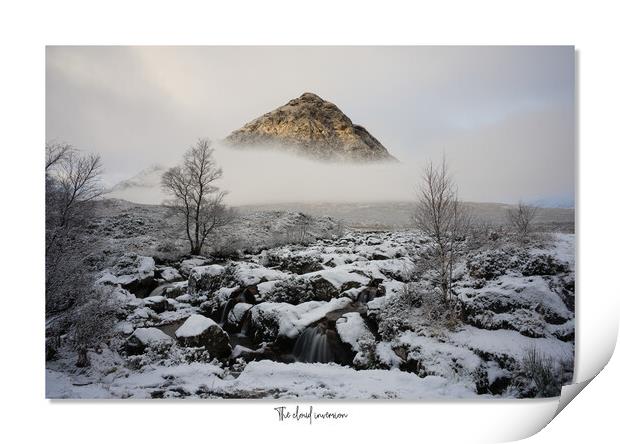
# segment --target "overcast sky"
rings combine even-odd
[[[48,47],[46,67],[46,138],[102,154],[109,184],[127,178],[153,164],[174,165],[198,136],[219,140],[247,122],[310,90],[335,104],[355,122],[364,126],[403,162],[393,171],[357,170],[334,183],[310,166],[297,176],[283,171],[287,166],[268,157],[220,154],[232,201],[239,203],[254,199],[237,179],[254,175],[253,192],[270,195],[284,186],[292,191],[280,199],[313,200],[312,187],[291,188],[290,181],[324,181],[325,190],[346,187],[342,181],[364,183],[370,190],[383,186],[383,192],[369,198],[405,198],[427,160],[438,160],[445,153],[463,198],[472,201],[514,202],[521,199],[545,204],[574,202],[574,112],[574,51],[572,47]],[[263,190],[258,182],[271,181]],[[339,171],[329,170],[336,177]]]

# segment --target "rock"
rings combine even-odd
[[[191,347],[205,347],[211,356],[221,359],[228,357],[232,352],[228,336],[220,326],[212,320],[201,315],[196,314],[191,316],[176,330],[175,335],[181,345]]]
[[[358,162],[379,161],[395,161],[394,157],[390,155],[386,148],[364,128],[355,124],[335,105],[312,93],[305,93],[298,98],[252,121],[229,135],[225,140],[228,144],[242,148],[271,145],[276,148],[292,151],[304,156],[319,159],[354,161]]]
[[[230,331],[237,332],[241,330],[241,326],[245,316],[252,307],[252,304],[241,302],[235,304],[229,312],[226,318],[226,328]]]
[[[222,287],[223,285],[223,280],[226,269],[223,265],[210,265],[195,267],[190,271],[188,282],[188,289],[190,293],[195,294],[201,292],[212,292]]]
[[[151,309],[159,314],[170,309],[167,299],[163,296],[151,296],[144,299],[145,306]]]
[[[358,312],[350,312],[337,319],[335,326],[336,331],[342,343],[348,346],[353,356],[352,361],[357,367],[363,367],[363,364],[367,363],[367,359],[364,355],[364,343],[373,342],[375,338],[373,334],[367,326],[365,321]]]
[[[281,270],[285,270],[295,274],[304,274],[322,270],[321,259],[319,255],[304,254],[293,252],[287,249],[282,250],[268,251],[263,252],[262,262],[265,267],[276,267]]]
[[[328,302],[320,301],[311,301],[293,305],[286,303],[264,302],[253,306],[249,315],[249,333],[256,342],[272,342],[280,339],[284,341],[293,340],[308,326],[322,320],[330,313],[350,306],[351,300],[346,297],[333,299]]]
[[[172,267],[164,267],[156,269],[155,277],[161,279],[166,282],[171,282],[182,281],[183,279],[182,275],[180,274],[178,270]]]
[[[258,290],[257,285],[250,285],[246,287],[240,287],[236,290],[231,293],[230,298],[236,302],[247,303],[252,305],[256,303],[256,298],[259,294]]]
[[[166,348],[173,344],[173,339],[157,328],[150,327],[148,328],[137,328],[131,336],[127,340],[124,347],[126,352],[131,355],[142,354],[146,348]]]
[[[180,296],[187,294],[188,290],[188,281],[179,281],[170,284],[163,292],[162,295],[171,298],[177,298]]]
[[[549,324],[560,325],[573,318],[573,313],[568,309],[561,296],[551,289],[544,278],[536,276],[528,278],[520,277],[514,277],[508,278],[504,281],[494,281],[493,285],[488,285],[479,290],[470,290],[459,299],[459,304],[464,322],[480,328],[496,330],[501,329],[515,330],[528,337],[538,337],[549,336]]]
[[[193,269],[197,267],[208,265],[209,261],[204,257],[196,256],[185,260],[181,262],[179,269],[180,272],[183,276],[188,277]]]
[[[372,279],[366,287],[359,292],[357,296],[356,301],[365,304],[378,297],[386,296],[385,286],[381,285],[383,279]]]
[[[315,276],[311,277],[308,281],[312,289],[314,295],[313,299],[317,300],[328,301],[334,298],[337,298],[341,291],[340,288],[336,288],[332,283],[319,274]],[[346,283],[342,285],[347,285],[350,283]],[[353,287],[349,285],[348,289]]]
[[[155,271],[155,263],[154,259],[150,257],[140,256],[134,253],[125,253],[117,262],[113,267],[105,272],[97,281],[98,284],[109,285],[119,285],[136,296],[142,298],[147,296],[157,287],[157,283],[154,277]]]

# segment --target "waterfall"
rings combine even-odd
[[[235,305],[236,301],[232,299],[230,299],[226,304],[222,312],[220,323],[222,326],[226,323],[227,317],[230,311],[233,307]]]
[[[302,362],[312,363],[317,362],[326,363],[335,361],[335,356],[328,342],[328,338],[322,328],[317,326],[306,328],[298,338],[293,349],[293,353],[298,360]]]

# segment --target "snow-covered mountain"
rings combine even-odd
[[[162,174],[166,171],[166,167],[159,164],[155,164],[150,166],[131,177],[115,184],[107,190],[106,197],[122,199],[137,203],[152,204],[159,204],[166,198],[160,187]]]

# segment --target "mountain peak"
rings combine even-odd
[[[365,162],[396,160],[389,153],[386,148],[363,127],[355,124],[334,104],[311,92],[305,92],[300,96],[250,122],[229,135],[225,140],[228,144],[243,148],[249,148],[253,146],[270,146],[294,152],[304,156],[322,160]]]

